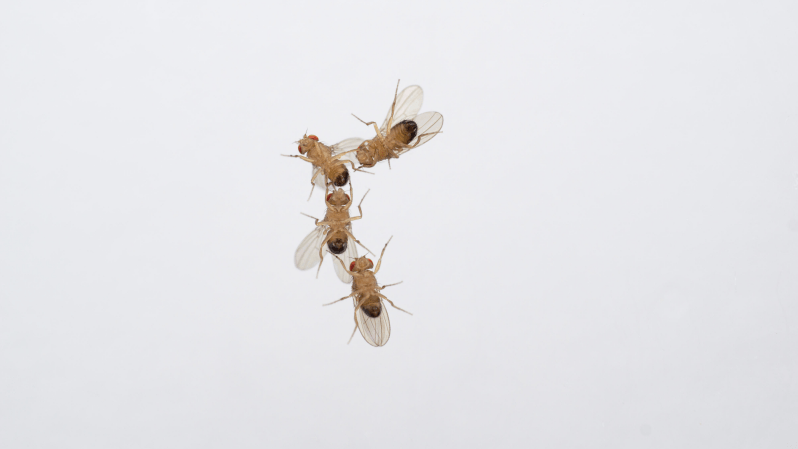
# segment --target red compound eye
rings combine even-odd
[[[353,262],[351,262],[349,269],[349,271],[353,271],[354,270],[355,262],[354,260]]]
[[[318,137],[314,135],[311,135],[307,137],[313,140],[318,141],[319,139]]]
[[[298,148],[299,153],[302,154],[303,154],[301,145],[299,145]]]
[[[329,201],[332,195],[331,193],[327,195],[326,200]]]
[[[372,260],[367,258],[367,259],[371,264],[373,268],[374,265]]]
[[[349,200],[350,202],[350,197],[347,195],[345,195],[348,202]]]

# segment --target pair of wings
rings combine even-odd
[[[420,86],[414,85],[407,87],[400,92],[396,98],[396,103],[392,110],[389,108],[386,118],[380,128],[380,132],[384,137],[390,131],[389,126],[389,119],[391,127],[404,120],[412,120],[417,124],[418,128],[416,136],[408,145],[414,148],[425,143],[434,137],[441,129],[443,125],[443,116],[437,112],[427,112],[418,114],[423,101],[423,91]],[[400,155],[405,153],[412,148],[403,148],[397,153]],[[391,117],[393,111],[393,118]]]
[[[358,307],[355,313],[356,324],[362,336],[370,345],[378,347],[384,345],[388,342],[390,335],[390,324],[387,309],[383,300],[380,298],[381,311],[380,315],[375,318],[366,315],[362,309]],[[354,304],[357,308],[357,299],[355,299]]]
[[[303,270],[311,269],[321,262],[319,255],[319,250],[326,234],[327,226],[318,226],[306,236],[299,245],[295,253],[295,264],[298,269]],[[336,274],[342,282],[348,283],[352,282],[352,276],[348,274],[342,265],[334,256],[325,245],[323,251],[327,253],[327,257],[333,264]],[[358,256],[355,242],[350,236],[347,241],[347,248],[342,254],[338,255],[348,268]],[[351,224],[346,227],[351,233]]]

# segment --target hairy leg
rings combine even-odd
[[[374,270],[374,274],[377,274],[380,268],[381,262],[381,260],[384,254],[385,250],[390,242],[392,238],[392,235],[386,243],[386,244],[383,249]]]

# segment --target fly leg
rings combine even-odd
[[[379,137],[380,134],[380,131],[376,124],[376,122],[366,122],[361,119],[353,114],[352,114],[354,117],[366,125],[373,125],[376,133]]]
[[[350,344],[353,337],[355,333],[358,328],[357,323],[356,324],[355,328],[354,328],[349,340],[348,340],[347,344]]]
[[[371,254],[373,255],[374,253],[372,252],[367,248],[358,240],[346,229],[344,227],[344,232],[351,238],[370,253]]]
[[[312,186],[310,194],[308,200],[309,201],[312,196],[315,186],[315,179],[323,170],[320,166],[313,175],[310,182]]]
[[[378,296],[383,299],[387,301],[395,308],[399,310],[409,314],[412,316],[413,314],[405,310],[398,307],[389,299],[385,296],[379,293],[377,293]]]
[[[304,213],[300,212],[300,214],[304,215],[315,220],[316,226],[319,226],[320,224],[319,219]],[[322,223],[324,223],[323,221]]]
[[[355,292],[354,292],[349,295],[332,302],[324,304],[323,305],[323,306],[327,306],[338,302],[353,296],[355,295]]]
[[[353,188],[352,183],[350,178],[349,186],[350,190],[349,201],[346,205],[344,209],[344,211],[348,211],[350,208],[352,204],[354,197],[353,192]]]
[[[316,162],[312,159],[307,158],[303,156],[297,155],[286,155],[282,154],[281,156],[288,157],[292,157],[299,158],[305,161],[316,164],[314,163]]]
[[[362,198],[360,204],[359,202],[358,209],[361,215],[358,217],[352,217],[349,221],[362,218],[363,215],[361,206],[363,201],[368,193],[370,192],[370,188]],[[347,211],[351,205],[351,200],[348,206],[347,205]],[[351,182],[350,184],[350,193],[351,191]]]
[[[374,274],[378,273],[381,264],[381,260],[384,254],[385,250],[390,242],[392,238],[392,235],[386,243],[386,244],[383,249],[374,270]]]
[[[324,245],[329,241],[331,236],[332,236],[332,233],[328,233],[324,241],[321,243],[319,251],[320,262],[317,271],[316,278],[318,278],[318,275],[320,271],[320,268],[323,262],[323,253]]]
[[[333,257],[335,257],[341,264],[345,271],[345,272],[351,276],[352,276],[356,273],[349,270],[344,263],[341,258],[334,254],[333,253]]]
[[[378,288],[378,290],[381,290],[388,287],[400,284],[404,281],[401,281],[396,283],[384,285]]]

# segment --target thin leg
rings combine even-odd
[[[281,156],[288,157],[292,157],[299,158],[303,160],[309,162],[314,163],[316,162],[312,159],[307,158],[303,156],[297,155],[284,155],[284,154]]]
[[[332,302],[324,304],[323,305],[323,306],[327,306],[338,302],[353,296],[355,294],[353,291],[353,293],[349,295]]]
[[[312,196],[315,186],[311,181],[312,187],[311,186],[311,191],[310,193],[307,201],[309,201]]]
[[[347,344],[350,344],[353,337],[355,333],[358,328],[357,324],[357,322],[353,331]]]
[[[374,122],[366,122],[361,119],[353,114],[350,114],[355,118],[363,123],[368,126],[368,125],[372,125],[372,124],[376,126],[376,123]]]
[[[396,285],[403,283],[403,281],[401,281],[396,283],[384,285],[378,288],[378,290],[381,290],[388,287]]]
[[[350,190],[349,201],[346,205],[345,209],[343,210],[347,211],[349,210],[353,202],[354,196],[353,192],[353,188],[352,183],[350,178],[349,186]]]
[[[361,206],[363,201],[367,195],[370,191],[370,188],[362,198],[360,204],[359,202],[358,208],[360,215],[361,216],[352,218],[353,219],[358,219],[362,218],[363,215]]]
[[[329,240],[332,234],[333,233],[328,233],[325,239],[320,246],[319,252],[320,260],[317,270],[316,278],[318,278],[318,275],[320,271],[320,268],[323,262],[323,252],[324,246]]]
[[[347,274],[352,275],[352,276],[357,273],[350,271],[349,270],[349,269],[344,263],[341,258],[334,254],[333,253],[333,257],[335,257],[340,262]]]
[[[363,166],[361,164],[361,166],[355,169],[354,170],[354,171],[358,171],[360,172],[374,175],[374,173],[363,170]]]
[[[305,216],[313,219],[316,220],[316,224],[318,227],[319,223],[319,219],[304,213],[300,212],[300,214],[305,215]]]
[[[395,308],[399,310],[409,314],[412,316],[413,314],[405,310],[398,307],[389,299],[383,295],[379,293],[377,293],[378,296],[383,299],[387,301]]]
[[[358,150],[358,148],[357,148],[350,150],[337,154],[331,158],[333,159],[331,160],[337,160],[342,156],[349,153],[354,152]]]
[[[361,246],[365,249],[371,254],[373,255],[374,253],[372,252],[367,248],[358,240],[346,229],[343,229],[346,234]]]
[[[336,163],[341,163],[342,165],[346,165],[346,163],[348,163],[352,165],[352,169],[355,170],[356,170],[356,168],[354,162],[350,160],[346,159],[347,160],[335,160]]]
[[[382,251],[379,259],[374,271],[374,274],[377,274],[380,268],[381,262],[381,260],[384,254],[385,250],[390,242],[392,238],[392,235],[384,247]]]

